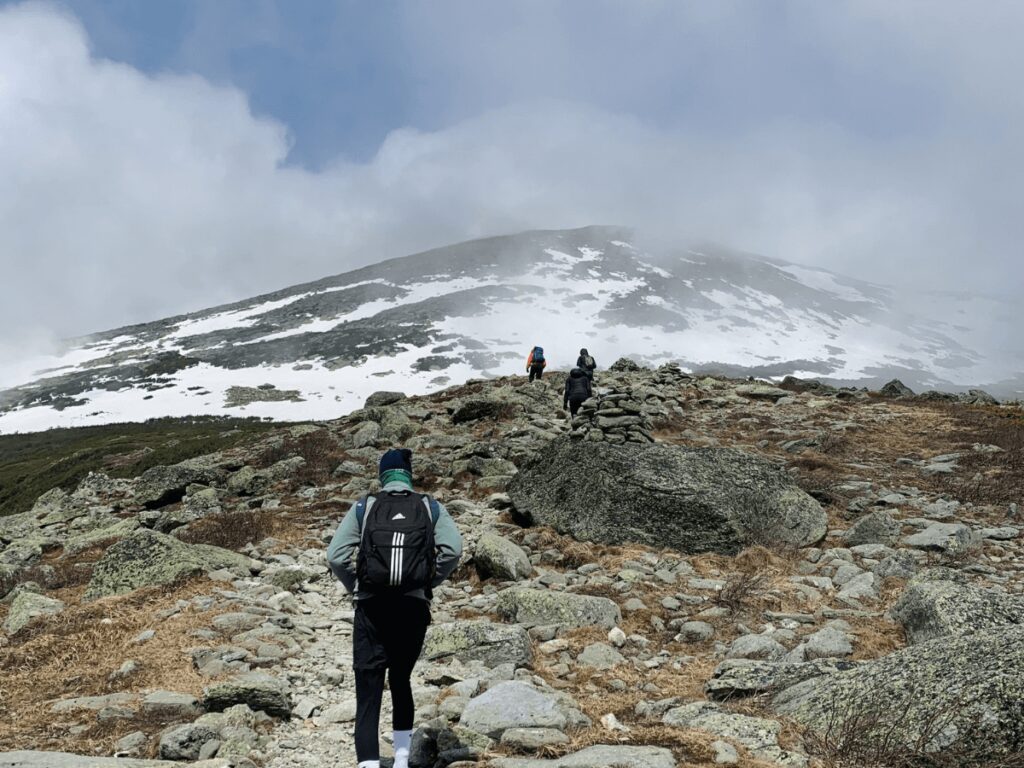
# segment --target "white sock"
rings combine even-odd
[[[368,760],[359,762],[358,768],[380,768],[380,764],[379,760]]]
[[[410,729],[403,731],[393,731],[393,743],[395,760],[394,763],[394,768],[409,768],[408,762],[410,751],[412,732]]]

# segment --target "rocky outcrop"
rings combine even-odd
[[[502,591],[498,596],[497,611],[505,620],[529,626],[544,625],[557,625],[569,627],[596,626],[609,629],[617,625],[621,620],[620,610],[612,600],[600,597],[536,589],[515,587]]]
[[[778,662],[741,659],[727,659],[718,665],[704,689],[709,698],[720,700],[745,697],[758,694],[777,692],[808,679],[854,668],[857,663],[830,659],[821,659],[805,662]]]
[[[509,492],[518,513],[533,523],[549,525],[578,539],[610,544],[637,543],[660,547],[668,546],[687,553],[709,551],[731,554],[754,542],[806,547],[826,535],[826,516],[818,503],[793,483],[777,465],[738,450],[711,448],[691,449],[658,444],[613,444],[562,439],[553,441],[535,460],[522,468],[509,485]]]
[[[779,693],[772,702],[775,710],[820,733],[841,728],[843,723],[856,721],[863,732],[859,738],[895,738],[909,748],[946,749],[957,743],[998,756],[1017,751],[1024,742],[1024,718],[1020,707],[1024,696],[1024,627],[1000,627],[961,637],[946,637],[922,643],[862,664],[854,669],[802,682]]]
[[[1003,626],[1024,624],[1024,599],[972,585],[946,580],[926,580],[910,583],[891,610],[891,615],[903,626],[909,644],[918,644],[939,638],[963,635]]]
[[[62,601],[29,591],[25,590],[19,592],[12,602],[6,619],[3,624],[3,630],[9,634],[13,635],[29,624],[34,618],[58,614],[64,610],[65,605]]]
[[[224,568],[233,570],[242,575],[248,574],[252,561],[246,556],[217,547],[206,545],[189,545],[170,536],[146,529],[139,529],[110,547],[97,563],[84,597],[89,600],[129,592],[142,587],[169,584],[186,577],[200,573]]]
[[[172,465],[158,465],[147,470],[136,480],[134,493],[136,502],[148,508],[157,508],[181,500],[190,484],[207,485],[223,481],[227,473],[222,469],[199,460],[191,460]]]
[[[460,621],[433,625],[428,629],[421,657],[431,661],[453,658],[463,662],[479,661],[488,666],[510,663],[520,666],[531,666],[533,659],[532,646],[528,634],[522,626],[497,624],[485,621]]]
[[[288,684],[278,678],[264,673],[252,672],[210,686],[204,690],[204,705],[210,712],[219,712],[239,704],[244,704],[254,711],[263,711],[270,715],[287,718],[291,715],[292,705]]]

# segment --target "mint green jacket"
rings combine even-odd
[[[371,598],[374,594],[359,590],[355,558],[361,539],[361,529],[356,510],[357,502],[346,513],[327,548],[326,557],[331,571],[357,600]],[[452,518],[444,506],[435,500],[439,513],[434,529],[435,545],[437,549],[436,572],[432,587],[436,587],[449,577],[458,565],[462,552],[462,538]],[[397,480],[383,486],[380,493],[410,490],[409,486]],[[423,588],[408,592],[407,596],[429,600]],[[366,500],[367,513],[374,500],[372,493]]]

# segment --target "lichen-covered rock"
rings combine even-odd
[[[549,760],[519,757],[504,757],[491,760],[490,765],[494,768],[676,768],[677,762],[671,751],[660,747],[604,745],[594,745],[576,753],[559,758]]]
[[[134,518],[126,518],[112,523],[104,527],[95,528],[87,532],[69,537],[64,544],[64,554],[68,555],[77,553],[88,549],[102,542],[121,539],[140,527],[139,521]]]
[[[805,662],[778,662],[741,659],[729,659],[720,663],[705,686],[705,691],[710,699],[723,700],[779,691],[811,678],[853,668],[857,662],[822,659]]]
[[[505,681],[493,686],[483,693],[470,700],[463,711],[459,723],[464,727],[498,740],[504,731],[510,728],[524,728],[533,727],[563,729],[569,722],[563,702],[555,695],[542,692],[527,683],[516,681]]]
[[[901,526],[888,511],[880,510],[866,515],[858,520],[845,536],[845,545],[851,547],[866,544],[891,544],[897,540],[901,531]]]
[[[270,472],[259,470],[251,466],[246,465],[230,475],[227,480],[227,488],[229,492],[238,495],[257,495],[263,492],[271,483]]]
[[[151,509],[181,500],[184,496],[188,486],[196,483],[206,485],[222,482],[226,475],[225,470],[213,464],[200,460],[189,460],[173,465],[158,465],[146,470],[135,482],[134,496],[137,503]]]
[[[507,404],[495,398],[472,398],[464,401],[456,407],[451,416],[453,423],[458,424],[485,418],[496,418],[506,411]]]
[[[973,533],[969,527],[961,523],[933,523],[921,532],[905,537],[904,542],[907,546],[927,551],[934,551],[952,554],[960,553],[967,550],[976,543]]]
[[[962,584],[947,580],[923,580],[910,583],[891,610],[892,616],[903,626],[909,644],[916,644],[942,637],[963,635],[1000,626],[1024,624],[1024,598],[997,592],[969,584]]]
[[[210,686],[204,690],[204,706],[211,711],[218,712],[239,704],[244,704],[254,711],[263,711],[270,715],[286,718],[290,716],[292,704],[288,685],[280,679],[264,673],[251,672]]]
[[[246,556],[215,546],[186,544],[170,536],[146,529],[139,529],[110,547],[96,564],[85,595],[88,600],[129,592],[141,587],[168,584],[189,576],[212,570],[229,569],[247,575],[252,561]]]
[[[163,760],[144,760],[140,759],[87,756],[64,753],[37,751],[17,751],[0,753],[0,768],[180,768],[181,763]],[[191,768],[231,768],[231,761],[224,759],[213,759],[191,763]]]
[[[570,627],[580,627],[597,626],[608,630],[621,622],[621,613],[616,603],[607,598],[530,588],[513,587],[498,593],[497,611],[505,620],[528,626],[545,625],[558,625]]]
[[[405,393],[394,391],[379,391],[373,393],[366,398],[365,405],[366,408],[386,406],[400,401],[406,399]]]
[[[474,551],[474,563],[478,572],[482,578],[492,577],[507,581],[518,581],[528,578],[533,573],[533,568],[526,553],[515,543],[494,533],[484,532],[477,541]]]
[[[998,756],[1016,752],[1024,741],[1024,627],[1001,627],[959,637],[944,637],[915,645],[874,660],[864,662],[851,670],[808,680],[781,691],[773,701],[773,708],[821,734],[856,719],[865,739],[878,738],[894,739],[912,748],[945,749],[957,742]]]
[[[29,591],[20,591],[14,599],[11,605],[6,619],[3,624],[4,631],[12,635],[19,631],[35,618],[43,616],[56,615],[64,610],[65,605],[62,601]]]
[[[518,513],[533,523],[549,525],[580,540],[610,544],[637,543],[658,547],[671,547],[687,553],[711,551],[733,555],[748,544],[770,542],[793,546],[807,546],[820,540],[826,533],[826,516],[819,503],[794,484],[782,469],[767,460],[730,448],[686,448],[661,444],[629,443],[617,445],[564,438],[552,442],[514,477],[508,490]]]
[[[218,733],[208,727],[192,723],[172,727],[162,733],[159,740],[159,756],[164,759],[179,761],[194,761],[199,758],[201,748],[208,742],[218,738]]]
[[[806,755],[782,749],[777,742],[782,726],[778,721],[729,712],[722,709],[715,703],[698,701],[668,710],[661,719],[666,725],[703,730],[742,745],[753,756],[785,766],[794,766],[800,768],[809,764]]]
[[[479,661],[490,667],[510,662],[518,666],[530,666],[534,658],[529,635],[522,626],[497,624],[485,621],[458,621],[434,625],[429,626],[421,657],[431,661],[453,658],[463,662]]]

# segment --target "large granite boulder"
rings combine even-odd
[[[807,547],[825,537],[827,517],[818,502],[794,484],[780,466],[740,450],[721,448],[688,448],[658,444],[611,444],[562,438],[551,443],[516,475],[507,489],[518,513],[530,522],[550,526],[577,539],[608,544],[638,543],[656,547],[670,547],[688,553],[711,551],[732,554],[755,542]]]
[[[891,615],[903,626],[909,644],[926,642],[937,638],[970,634],[979,630],[995,628],[1000,626],[1024,624],[1024,598],[949,580],[925,580],[910,583],[891,610]]]
[[[485,621],[457,621],[448,623],[436,624],[429,626],[421,657],[431,661],[453,658],[463,662],[480,661],[489,667],[511,662],[518,666],[531,666],[533,659],[532,647],[528,633],[523,626],[498,624]]]
[[[608,598],[522,587],[513,587],[498,593],[497,611],[502,618],[508,621],[529,626],[546,625],[559,625],[569,627],[584,627],[595,626],[607,629],[617,626],[621,619],[621,614],[617,604]]]
[[[169,584],[186,577],[213,570],[228,569],[246,576],[253,561],[245,556],[216,546],[187,544],[168,535],[147,529],[138,529],[109,548],[96,564],[85,595],[88,600],[129,592],[142,587]]]
[[[848,671],[813,678],[781,691],[773,700],[773,709],[820,733],[840,733],[844,723],[857,723],[860,739],[894,739],[909,748],[947,749],[959,744],[995,756],[1016,752],[1024,741],[1024,627],[998,627],[959,637],[944,637],[915,645],[872,661],[865,662]]]

